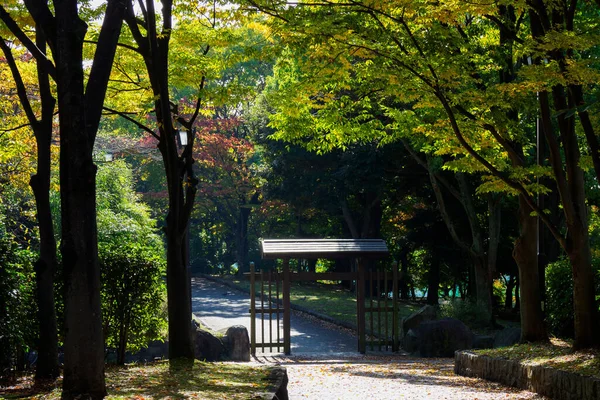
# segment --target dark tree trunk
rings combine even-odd
[[[491,288],[491,279],[487,265],[486,260],[483,256],[478,257],[472,257],[473,269],[474,277],[473,275],[475,295],[470,297],[476,299],[477,304],[484,308],[489,315],[491,321],[492,311]]]
[[[175,220],[171,213],[179,215],[178,208],[171,205],[167,219],[166,233],[167,241],[167,292],[168,306],[169,354],[170,359],[184,358],[192,360],[194,359],[193,341],[191,331],[191,318],[192,312],[191,308],[190,287],[191,283],[189,274],[183,258],[183,237],[181,234],[181,229]]]
[[[38,358],[36,369],[36,380],[56,378],[59,374],[58,353],[58,337],[54,293],[54,278],[57,262],[56,254],[57,248],[54,233],[50,201],[51,153],[52,123],[54,110],[56,102],[51,92],[48,72],[42,68],[38,68],[38,78],[42,108],[41,122],[34,128],[37,144],[37,170],[35,175],[31,177],[30,184],[35,197],[40,238],[40,256],[35,265],[36,277],[36,291],[38,307],[39,333]],[[41,52],[46,53],[46,39],[40,28],[40,32],[36,32],[36,43]]]
[[[128,339],[129,321],[128,317],[125,321],[124,317],[121,321],[119,329],[119,343],[117,353],[117,365],[124,365],[126,353]]]
[[[77,5],[75,1],[56,3],[57,42],[56,47],[57,79],[60,129],[60,171],[62,218],[62,237],[61,248],[64,273],[65,305],[64,374],[62,398],[69,399],[85,397],[101,400],[105,395],[103,339],[100,300],[100,273],[98,260],[95,187],[96,169],[92,157],[93,140],[86,133],[86,116],[82,59],[83,40],[87,27],[77,14]]]
[[[57,327],[53,286],[57,260],[56,255],[56,246],[49,198],[50,194],[50,180],[52,121],[56,101],[50,89],[48,68],[38,64],[37,73],[41,106],[41,119],[38,119],[32,109],[27,90],[10,48],[2,38],[0,38],[0,47],[10,68],[14,80],[21,106],[33,130],[37,146],[37,173],[31,177],[30,184],[35,198],[38,224],[40,245],[39,256],[34,265],[36,284],[36,301],[38,308],[38,324],[39,336],[37,349],[38,353],[38,360],[36,368],[36,382],[55,378],[59,375]],[[46,40],[42,27],[37,27],[36,32],[36,46],[41,55],[46,55]],[[6,14],[2,14],[4,19],[10,24],[11,20]]]
[[[248,223],[251,211],[250,207],[246,206],[244,207],[240,207],[238,218],[236,225],[236,259],[238,266],[238,273],[242,273],[249,272],[248,257]]]
[[[518,214],[520,231],[513,250],[513,256],[519,268],[519,278],[520,294],[522,297],[522,304],[518,289],[516,295],[520,307],[521,327],[521,342],[547,341],[548,339],[541,307],[541,295],[538,275],[539,271],[537,263],[537,247],[536,238],[537,222],[536,218],[531,216],[532,210],[527,204],[523,196],[519,196],[519,210]]]
[[[400,276],[399,280],[400,298],[404,300],[409,300],[409,287],[408,264],[408,258],[407,260],[408,250],[403,249],[400,254],[400,259],[401,267]]]
[[[438,260],[434,257],[431,261],[430,266],[428,273],[428,281],[427,300],[427,304],[432,305],[439,305],[439,295],[440,273],[440,265]]]
[[[3,12],[2,18],[9,28],[37,59],[44,118],[42,129],[49,129],[51,118],[48,114],[51,102],[47,74],[54,75],[57,86],[61,149],[60,153],[61,209],[62,235],[61,250],[64,268],[65,316],[63,398],[103,398],[106,393],[104,378],[103,340],[100,307],[100,274],[98,262],[95,191],[95,168],[92,158],[93,144],[98,127],[103,102],[121,27],[125,5],[115,0],[109,0],[107,6],[86,90],[84,93],[83,59],[82,54],[87,25],[79,18],[77,0],[66,0],[53,3],[54,11],[49,8],[47,2],[26,2],[26,6],[37,27],[44,35],[52,51],[56,67],[44,57],[45,47],[40,36],[37,45],[33,45],[14,21]],[[43,254],[36,266],[38,282],[43,286],[38,292],[39,300],[48,302],[42,307],[53,307],[49,279],[53,266],[52,245],[44,239]],[[45,173],[32,178],[32,188],[39,193],[47,190]],[[52,339],[43,338],[44,357],[52,357],[53,349]],[[48,311],[49,315],[43,317],[44,324],[50,324],[48,333],[52,334],[52,311]],[[39,224],[45,235],[50,234],[47,221]],[[52,369],[54,361],[46,360],[46,368]]]
[[[560,135],[554,134],[553,116],[551,111],[547,92],[539,92],[539,98],[543,131],[548,147],[549,158],[555,177],[563,208],[567,230],[566,238],[560,237],[559,233],[554,234],[570,258],[574,284],[575,340],[573,346],[576,349],[600,345],[599,325],[597,315],[598,311],[594,296],[593,280],[588,229],[587,209],[585,191],[584,175],[580,165],[580,152],[574,116],[562,113],[563,110],[574,109],[582,100],[578,87],[572,86],[568,96],[563,85],[558,84],[552,87],[553,110],[556,114],[556,120]],[[537,0],[532,5],[529,15],[533,39],[539,39],[552,29],[572,31],[575,12],[557,8],[550,10],[546,3]],[[567,71],[568,59],[574,53],[570,48],[565,51],[551,50],[547,56],[556,62],[563,74]],[[578,113],[590,147],[597,150],[597,139],[590,128],[586,113]],[[595,168],[600,162],[598,153],[593,155]]]

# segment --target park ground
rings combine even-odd
[[[366,398],[375,400],[398,399],[546,399],[542,396],[480,379],[463,377],[453,374],[453,359],[417,358],[406,355],[372,351],[364,355],[358,354],[353,347],[357,340],[352,331],[301,313],[294,313],[292,321],[293,336],[292,356],[286,356],[277,353],[257,354],[250,363],[206,363],[197,361],[192,368],[170,370],[166,361],[146,364],[131,364],[124,367],[108,366],[107,373],[108,399],[259,399],[268,388],[268,376],[272,366],[286,367],[289,380],[288,388],[290,399],[339,399]],[[208,327],[217,330],[236,324],[249,325],[247,295],[231,287],[239,282],[229,282],[230,286],[195,277],[193,287],[193,310]],[[597,355],[574,355],[568,352],[566,343],[557,342],[537,353],[530,347],[521,345],[497,354],[503,357],[527,358],[528,354],[551,363],[555,360],[562,360],[562,366],[568,366],[568,359],[585,358],[575,369],[587,366],[586,374],[598,374]],[[25,376],[11,386],[0,389],[0,398],[60,399],[60,380],[44,388],[33,388],[31,376]],[[305,306],[320,304],[319,313],[328,312],[327,302],[314,298],[317,288],[308,286],[297,290],[297,301]],[[345,300],[343,293],[336,296],[330,294],[326,297],[334,304],[333,309],[343,314]],[[407,304],[405,312],[418,308],[417,304]]]

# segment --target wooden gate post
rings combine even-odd
[[[365,307],[365,275],[364,266],[361,258],[357,259],[358,266],[356,286],[357,298],[357,321],[359,341],[358,351],[362,354],[366,354],[366,330]]]
[[[254,262],[250,262],[249,267],[250,265],[250,310],[251,316],[250,326],[251,349],[251,353],[254,357],[256,354],[256,322],[255,318],[256,314],[255,307],[255,266]]]
[[[283,303],[284,313],[283,318],[284,340],[284,355],[291,355],[291,316],[290,293],[290,277],[289,258],[283,258],[283,283],[282,287]]]

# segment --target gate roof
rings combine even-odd
[[[388,256],[389,252],[385,241],[381,239],[261,239],[261,255],[263,259],[275,259],[296,258],[307,259],[322,258],[327,259],[360,257],[381,258]]]

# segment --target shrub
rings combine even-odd
[[[490,316],[485,307],[469,300],[455,299],[440,306],[440,317],[448,317],[457,319],[461,321],[471,329],[480,329],[489,326],[490,322]]]
[[[571,266],[568,259],[562,259],[548,265],[546,269],[546,316],[549,329],[552,334],[562,338],[572,338],[574,334],[573,292],[573,282]],[[600,259],[593,257],[592,264],[596,274],[596,293],[600,293]]]
[[[12,236],[4,231],[0,225],[0,379],[10,376],[18,365],[18,355],[35,347],[35,342],[37,335],[37,323],[35,295],[35,279],[33,271],[33,254],[27,250],[20,249]]]
[[[153,340],[160,339],[166,334],[166,319],[164,303],[167,296],[163,276],[165,271],[164,248],[161,238],[156,234],[156,223],[150,216],[149,210],[133,189],[133,179],[131,171],[127,164],[120,160],[103,166],[98,170],[97,187],[98,211],[97,217],[99,254],[101,273],[103,322],[106,346],[117,349],[117,362],[123,364],[126,351],[137,351]]]
[[[166,330],[166,318],[163,304],[165,300],[166,289],[162,277],[165,270],[165,265],[160,253],[142,245],[129,241],[113,246],[104,247],[101,252],[102,301],[103,321],[106,345],[117,350],[117,363],[124,363],[125,352],[130,351],[134,352],[146,346],[150,341],[163,338]]]

